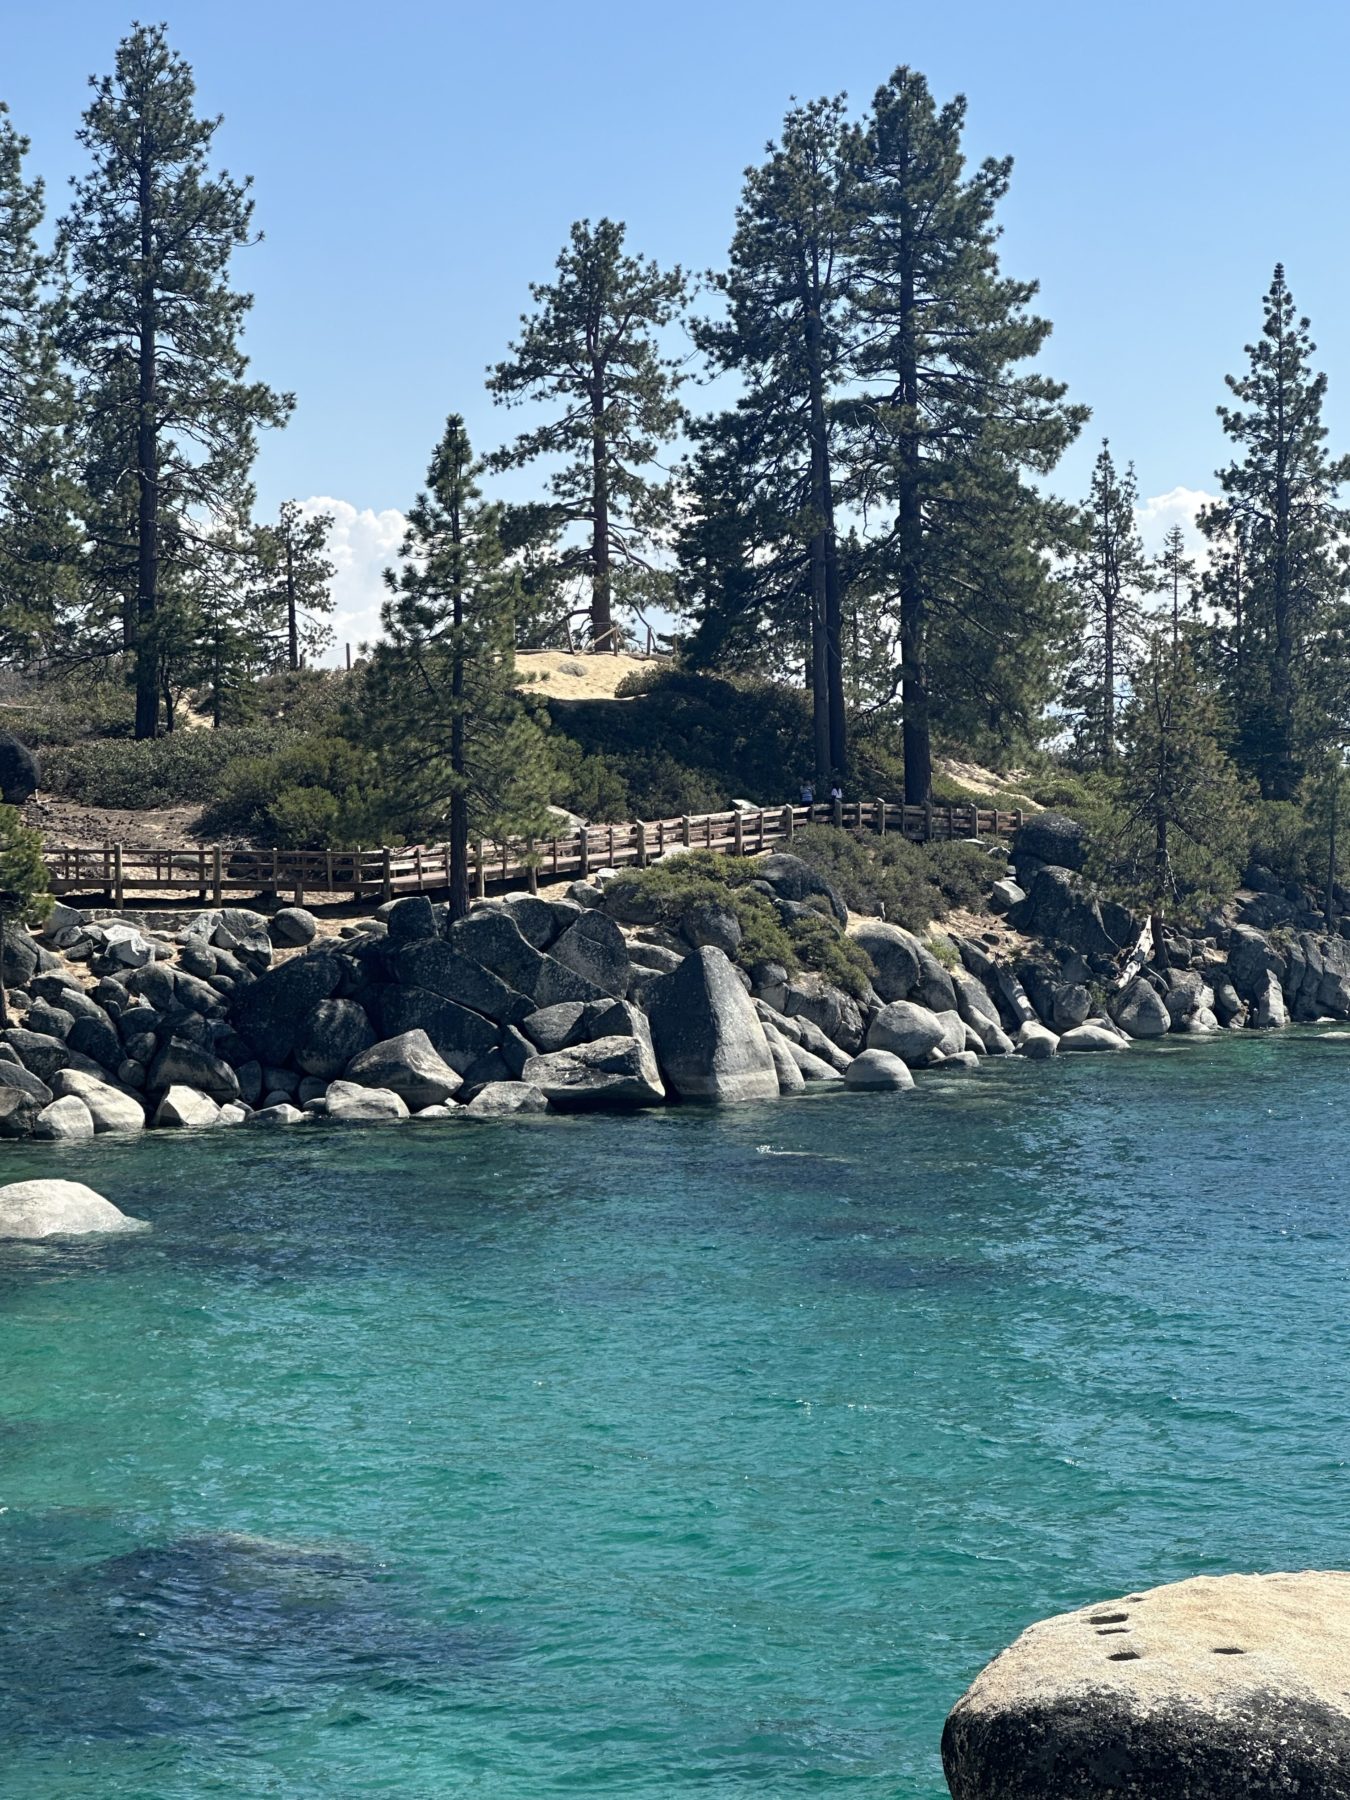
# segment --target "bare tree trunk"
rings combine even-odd
[[[468,806],[464,703],[465,683],[465,647],[463,633],[463,589],[457,572],[453,596],[451,692],[452,696],[451,741],[451,764],[454,781],[450,811],[450,873],[449,918],[455,920],[467,916],[470,910],[468,871]],[[461,543],[461,527],[457,507],[452,516],[452,536],[457,546]]]
[[[900,301],[901,333],[899,401],[911,421],[901,443],[897,520],[899,551],[902,722],[905,804],[926,805],[931,801],[932,779],[930,700],[928,688],[926,612],[922,587],[922,521],[920,483],[921,472],[917,438],[918,376],[914,332],[914,280],[907,269],[902,279]]]
[[[1337,771],[1332,780],[1330,803],[1327,875],[1324,902],[1324,920],[1327,934],[1335,932],[1335,888],[1337,856],[1338,817],[1340,782],[1340,772]]]

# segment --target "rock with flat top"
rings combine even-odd
[[[463,1117],[475,1120],[521,1114],[540,1114],[551,1111],[549,1100],[536,1086],[523,1082],[498,1082],[487,1083],[461,1111]]]
[[[144,1106],[136,1097],[81,1071],[61,1068],[52,1077],[53,1092],[58,1097],[73,1095],[83,1101],[91,1114],[96,1132],[139,1132],[144,1128],[145,1120]]]
[[[138,1231],[148,1228],[144,1221],[128,1216],[85,1184],[61,1179],[38,1179],[0,1186],[0,1238],[33,1240],[53,1237]]]
[[[565,1109],[605,1106],[649,1106],[663,1103],[665,1092],[650,1042],[638,1035],[608,1035],[550,1053],[531,1056],[523,1065],[522,1080],[542,1092],[554,1107]]]
[[[1125,1040],[1107,1027],[1086,1022],[1062,1033],[1059,1039],[1058,1048],[1059,1053],[1074,1052],[1120,1051],[1128,1047]]]
[[[1339,1571],[1197,1577],[1062,1614],[1033,1625],[985,1668],[948,1716],[941,1743],[944,1768],[953,1800],[1277,1800],[1349,1800],[1350,1784],[1350,1574]]]

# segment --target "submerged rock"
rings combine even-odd
[[[145,1222],[122,1213],[116,1206],[84,1184],[61,1179],[39,1179],[0,1186],[0,1238],[21,1239],[134,1231],[148,1228]]]
[[[1350,1574],[1309,1572],[1195,1578],[1057,1616],[1032,1626],[982,1672],[948,1717],[941,1742],[944,1768],[953,1800],[1240,1800],[1269,1800],[1286,1794],[1340,1800],[1350,1796]]]

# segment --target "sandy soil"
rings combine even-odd
[[[125,810],[94,808],[59,796],[38,794],[21,809],[26,822],[42,831],[46,846],[56,848],[67,846],[98,847],[112,841],[136,848],[178,848],[217,841],[201,837],[193,830],[203,807],[197,802],[150,810]],[[226,849],[243,843],[242,839],[220,839]]]
[[[1021,805],[1030,810],[1038,810],[1034,801],[1028,796],[1018,791],[1017,784],[1022,777],[1019,771],[1010,771],[1008,775],[1002,776],[979,765],[947,757],[934,757],[934,770],[977,794],[997,797],[1000,808],[1010,808]]]
[[[528,679],[529,690],[562,699],[614,698],[619,683],[630,674],[660,666],[662,659],[641,657],[625,653],[597,653],[548,650],[518,652],[515,659],[518,672]]]

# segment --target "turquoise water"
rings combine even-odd
[[[88,1247],[4,1247],[0,1279],[0,1794],[37,1800],[250,1796],[941,1795],[938,1737],[946,1709],[983,1663],[1033,1617],[1192,1572],[1350,1564],[1348,1045],[1291,1034],[1032,1065],[1014,1061],[894,1097],[835,1096],[737,1110],[462,1126],[151,1139],[67,1150],[5,1148],[6,1179],[60,1169],[155,1223],[152,1234]]]

